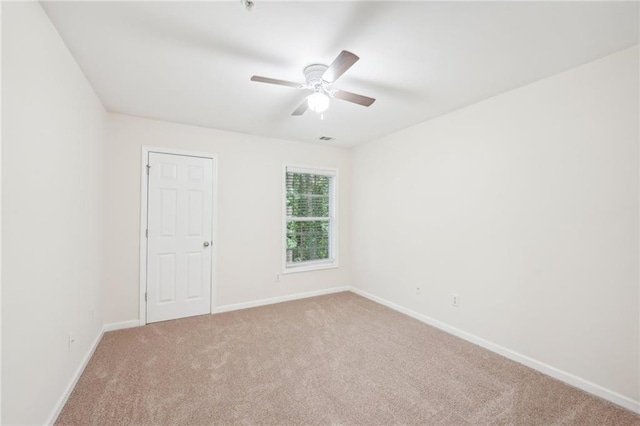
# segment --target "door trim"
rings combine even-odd
[[[218,158],[217,154],[206,152],[202,152],[147,146],[141,146],[141,152],[140,175],[141,176],[140,207],[140,224],[139,283],[139,326],[146,325],[146,314],[147,306],[145,302],[145,298],[147,279],[147,239],[146,234],[148,214],[148,196],[147,173],[146,169],[148,156],[149,152],[206,158],[211,159],[213,168],[212,175],[213,182],[212,195],[212,235],[213,241],[211,247],[212,263],[210,313],[215,312],[217,296],[216,292],[217,286],[217,247],[218,193]]]

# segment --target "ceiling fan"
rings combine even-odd
[[[309,90],[313,92],[296,108],[292,114],[294,116],[299,116],[304,114],[308,108],[317,113],[323,113],[329,106],[330,98],[334,98],[369,107],[376,99],[365,96],[341,90],[331,88],[330,86],[352,66],[359,60],[359,57],[349,51],[343,50],[333,62],[328,66],[320,64],[314,64],[307,66],[304,70],[306,83],[299,83],[259,76],[252,76],[251,81],[266,83],[291,87],[298,89]]]

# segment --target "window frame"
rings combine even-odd
[[[339,184],[338,168],[284,163],[282,171],[282,241],[281,245],[282,267],[282,274],[287,274],[320,270],[338,268],[338,190]],[[318,260],[301,262],[296,265],[291,265],[287,264],[287,225],[289,217],[287,215],[287,172],[321,175],[332,177],[332,199],[330,199],[330,213],[328,222],[330,227],[329,244],[329,259]]]

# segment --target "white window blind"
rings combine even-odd
[[[335,172],[323,170],[286,167],[286,268],[293,268],[307,265],[332,262],[334,258],[335,230]]]

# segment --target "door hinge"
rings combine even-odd
[[[147,228],[145,232],[145,237],[148,238],[148,235],[149,233]]]
[[[150,165],[146,165],[146,167],[147,175],[148,175],[150,174],[150,170],[151,166]]]
[[[147,302],[147,292],[145,292],[145,302]]]

